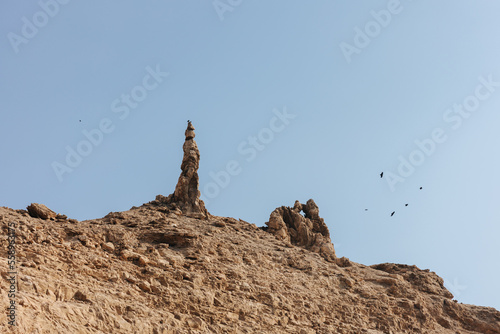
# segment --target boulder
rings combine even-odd
[[[33,203],[27,207],[27,210],[30,216],[34,218],[49,219],[56,218],[57,214],[46,206],[42,204],[34,203]]]

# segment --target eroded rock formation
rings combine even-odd
[[[296,245],[320,254],[327,260],[332,261],[336,259],[334,247],[331,241],[328,228],[324,221],[319,215],[319,209],[314,200],[310,199],[306,204],[302,204],[298,201],[296,201],[293,208],[285,206],[279,207],[272,212],[269,220],[266,224],[269,232],[275,235],[277,239]],[[305,217],[300,213],[304,211]]]
[[[47,219],[56,218],[57,214],[46,206],[42,204],[34,203],[33,203],[27,207],[27,210],[30,216],[36,218]]]
[[[12,305],[12,296],[7,292],[15,286],[16,326],[8,325],[7,312],[0,312],[0,333],[160,333],[169,334],[200,333],[302,333],[383,334],[388,333],[479,334],[500,334],[500,312],[492,308],[461,304],[455,300],[436,273],[413,266],[387,263],[367,266],[336,257],[328,228],[320,216],[318,207],[312,199],[305,204],[296,201],[293,207],[280,207],[273,211],[267,224],[267,232],[253,224],[238,219],[209,215],[199,197],[197,173],[200,155],[194,139],[194,127],[189,122],[186,134],[182,172],[174,193],[166,197],[158,194],[156,201],[122,212],[112,212],[103,218],[80,222],[55,213],[44,205],[33,203],[25,211],[0,207],[0,225],[5,243],[11,230],[15,229],[15,284],[11,283],[11,273],[6,270],[0,272],[0,305]],[[10,258],[6,246],[0,253],[0,263],[9,263]],[[46,218],[55,223],[47,224]]]
[[[179,214],[183,214],[191,217],[200,218],[208,218],[208,212],[205,207],[204,203],[200,198],[198,168],[199,168],[200,154],[195,139],[195,128],[189,120],[185,135],[185,141],[183,147],[184,154],[181,166],[182,171],[175,189],[174,193],[166,197],[159,194],[155,200],[149,204],[166,205],[170,211]]]

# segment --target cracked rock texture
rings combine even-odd
[[[17,328],[8,327],[5,311],[0,313],[0,333],[232,333],[449,333],[500,333],[500,312],[492,308],[461,304],[452,300],[452,295],[443,285],[443,280],[434,273],[414,266],[387,264],[368,266],[352,262],[346,267],[327,261],[318,253],[293,244],[242,220],[214,216],[204,219],[193,218],[147,204],[124,212],[109,213],[105,218],[79,222],[62,218],[51,221],[31,217],[27,211],[0,208],[1,243],[6,246],[8,223],[16,222],[17,278]],[[8,303],[7,247],[0,249],[1,270],[0,289],[0,303],[5,307]]]

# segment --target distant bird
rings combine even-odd
[[[391,214],[391,218],[395,213],[395,211],[394,210]]]
[[[365,209],[365,211],[368,211],[368,209]]]
[[[422,190],[422,187],[420,187],[420,190]]]
[[[384,173],[382,171],[380,174],[380,178],[382,178]]]
[[[81,120],[78,121],[81,122]]]
[[[405,204],[406,208],[408,205],[409,204]]]

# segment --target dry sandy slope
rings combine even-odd
[[[26,211],[0,208],[1,243],[1,304],[7,307],[7,223],[17,222],[18,297],[17,327],[14,331],[8,326],[5,312],[0,315],[0,331],[23,333],[500,333],[500,312],[494,309],[461,304],[453,301],[450,293],[443,287],[442,279],[432,272],[420,270],[414,266],[387,264],[370,267],[355,263],[345,267],[326,261],[316,253],[276,240],[274,236],[244,221],[212,216],[207,220],[185,217],[148,204],[122,213],[112,213],[102,219],[80,222],[62,219],[44,220],[30,217]]]

